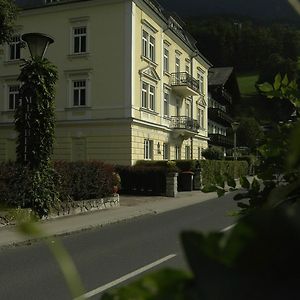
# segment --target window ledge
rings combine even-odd
[[[156,115],[160,114],[156,112],[146,108],[141,107],[140,110],[140,111],[144,112],[154,115],[158,116]]]
[[[13,60],[8,60],[4,61],[4,65],[16,65],[21,63],[24,62],[24,59],[17,59]]]
[[[71,107],[66,107],[65,110],[89,110],[93,108],[89,106],[73,106]]]
[[[169,72],[165,71],[164,70],[164,75],[170,77],[171,75]]]
[[[73,53],[68,55],[68,58],[71,59],[84,58],[88,58],[90,55],[90,53],[86,52],[84,53]]]
[[[156,67],[159,65],[153,61],[147,57],[146,57],[142,55],[141,58],[143,60],[147,62],[151,65],[155,67]]]
[[[15,112],[15,110],[5,110],[0,112],[2,113],[0,114],[14,114]]]
[[[170,121],[171,121],[172,118],[168,116],[163,116],[163,119]]]

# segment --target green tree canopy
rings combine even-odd
[[[17,14],[17,8],[13,1],[9,0],[0,0],[0,44],[2,44],[6,42],[9,42],[14,32],[14,27],[13,27]]]
[[[257,147],[257,143],[263,139],[264,135],[262,130],[259,124],[256,120],[256,119],[251,117],[249,118],[243,118],[240,120],[240,124],[238,129],[237,132],[237,142],[239,146],[244,146],[248,147],[253,150]]]

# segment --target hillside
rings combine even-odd
[[[183,17],[189,16],[228,15],[234,15],[245,16],[262,20],[288,20],[292,22],[300,23],[300,19],[287,0],[250,0],[252,1],[244,0],[225,0],[185,0],[184,2],[181,0],[157,0],[160,4],[168,10],[177,12]]]

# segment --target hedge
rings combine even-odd
[[[59,180],[56,187],[60,195],[60,200],[65,201],[70,199],[75,200],[84,200],[100,198],[112,195],[115,182],[115,178],[113,166],[99,161],[82,161],[77,162],[55,161],[52,166],[59,176]],[[2,163],[0,166],[0,203],[15,203],[18,198],[17,194],[20,190],[16,184],[17,167],[15,163]]]
[[[195,172],[196,169],[200,167],[202,174],[202,181],[203,185],[212,184],[217,183],[217,178],[221,175],[227,174],[234,178],[238,178],[249,174],[249,167],[247,161],[240,161],[210,160],[174,160],[174,162],[179,172],[190,171]],[[139,161],[137,166],[144,166],[145,168],[149,166],[167,166],[171,163],[167,161]]]
[[[223,161],[217,160],[201,160],[200,162],[202,173],[202,183],[204,186],[216,183],[218,177],[227,174],[234,178],[239,178],[239,177],[248,175],[248,169],[249,169],[247,161],[229,161],[221,160]]]
[[[121,178],[121,194],[148,195],[164,195],[166,192],[166,177],[169,170],[167,166],[164,167],[155,165],[155,163],[153,167],[151,164],[145,166],[141,164],[136,166],[116,166],[115,169],[119,174]]]

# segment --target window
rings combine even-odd
[[[190,101],[186,101],[186,106],[185,104],[186,110],[186,116],[188,117],[192,117],[191,102]]]
[[[11,110],[15,110],[19,102],[19,85],[11,85],[9,86],[8,87],[8,109]]]
[[[175,60],[175,72],[178,73],[180,72],[180,61],[179,57],[176,57]]]
[[[187,145],[185,147],[185,159],[191,159],[191,147]]]
[[[180,160],[181,158],[181,150],[180,146],[175,146],[175,158],[176,160]]]
[[[155,37],[149,34],[147,31],[143,30],[142,37],[142,56],[143,56],[150,59],[150,60],[154,62],[155,60]]]
[[[164,73],[165,72],[169,72],[169,51],[165,46],[164,51],[163,66]]]
[[[166,117],[170,116],[169,115],[169,109],[170,95],[168,91],[164,91],[164,99],[163,114]]]
[[[204,78],[202,74],[198,73],[199,87],[200,94],[204,95]]]
[[[163,159],[165,160],[169,160],[170,156],[169,149],[170,151],[169,145],[168,143],[164,143],[163,146]]]
[[[142,106],[143,108],[148,109],[152,111],[155,111],[155,86],[152,85],[145,82],[142,82]]]
[[[21,46],[20,41],[20,36],[14,36],[12,39],[11,43],[9,45],[9,60],[16,60],[20,59]]]
[[[153,159],[153,140],[145,139],[144,142],[144,159],[149,160]]]
[[[86,53],[87,49],[87,28],[86,26],[82,26],[80,27],[74,27],[73,30],[73,52],[76,53]]]
[[[73,81],[73,106],[85,106],[86,104],[87,89],[86,86],[86,80],[77,80]]]
[[[202,148],[200,147],[198,147],[198,158],[199,160],[202,159]]]
[[[186,64],[186,73],[190,74],[190,65],[188,64]]]
[[[203,109],[199,108],[197,110],[197,119],[200,126],[200,128],[204,128],[204,113]]]

